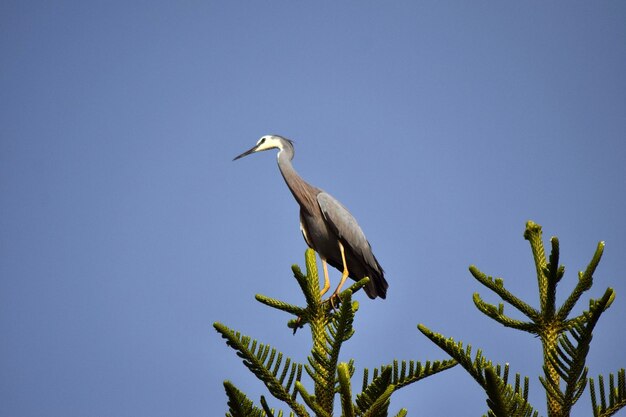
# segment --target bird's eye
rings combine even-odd
[[[261,141],[260,139],[259,144],[263,144],[265,142],[265,138],[261,138]]]

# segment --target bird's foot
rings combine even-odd
[[[336,314],[337,310],[335,306],[335,300],[338,300],[336,301],[341,302],[341,300],[338,293],[336,292],[330,296],[328,300],[331,305],[332,309]]]

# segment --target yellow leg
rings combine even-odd
[[[343,271],[341,280],[338,286],[331,297],[331,298],[336,297],[344,284],[348,277],[349,273],[345,257],[344,248],[341,242],[338,242],[339,247],[341,254],[343,265]]]
[[[327,263],[325,259],[321,258],[323,266],[324,276],[324,286],[320,292],[320,297],[321,297],[329,290],[330,286],[330,282],[328,272]]]

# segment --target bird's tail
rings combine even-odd
[[[384,273],[381,268],[380,272],[372,269],[369,269],[368,273],[369,281],[364,289],[369,298],[374,299],[377,297],[384,299],[386,298],[386,293],[389,286],[384,276]]]

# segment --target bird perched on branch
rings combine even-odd
[[[371,299],[378,297],[385,299],[388,286],[383,270],[373,253],[370,245],[356,220],[340,202],[322,190],[307,183],[295,171],[291,162],[294,155],[293,141],[277,135],[267,135],[260,138],[255,146],[234,158],[236,160],[253,153],[273,149],[279,149],[277,157],[280,171],[287,185],[300,207],[300,227],[307,245],[317,252],[322,261],[324,273],[324,285],[319,295],[324,295],[330,287],[327,263],[342,272],[341,281],[330,298],[331,305],[349,276],[356,281],[369,276],[369,283],[363,288]]]

